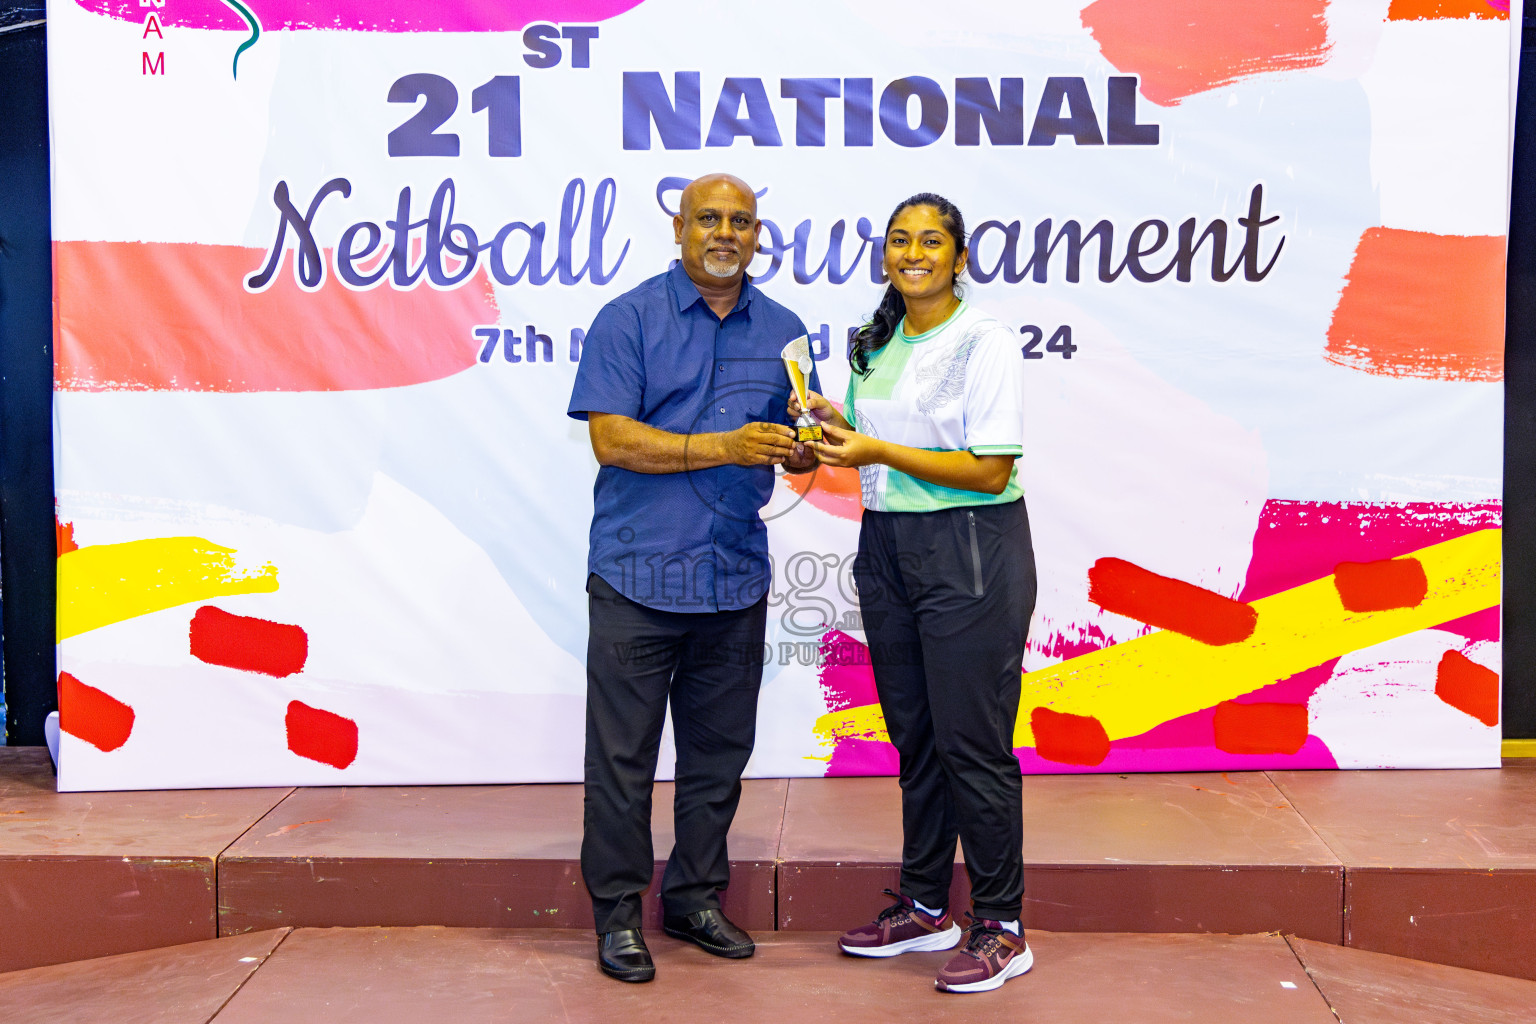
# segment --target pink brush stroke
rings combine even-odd
[[[827,709],[833,711],[879,703],[866,645],[839,630],[830,629],[823,636],[820,649],[824,660],[819,682]],[[833,754],[825,773],[826,777],[846,776],[899,775],[899,757],[893,745],[887,742],[855,737],[840,737],[835,744]]]
[[[427,4],[417,0],[245,0],[265,31],[290,30],[337,30],[398,33],[411,32],[494,32],[519,30],[532,23],[587,24],[605,21],[638,6],[644,0],[459,0],[453,3]],[[153,9],[166,26],[247,32],[249,27],[235,11],[218,0],[174,0],[166,9]],[[146,13],[137,0],[75,0],[86,11],[137,24],[144,21]]]
[[[1208,742],[1191,746],[1134,747],[1126,746],[1134,740],[1113,742],[1106,760],[1092,767],[1059,763],[1039,757],[1031,747],[1015,749],[1024,774],[1089,774],[1209,771],[1242,771],[1337,768],[1337,762],[1322,740],[1316,736],[1310,736],[1296,754],[1235,755],[1221,751]],[[1166,723],[1157,729],[1178,725],[1187,719],[1204,717],[1208,736],[1214,711],[1209,710]]]
[[[1464,503],[1400,503],[1328,502],[1271,500],[1266,502],[1253,540],[1253,552],[1240,601],[1253,601],[1331,575],[1339,562],[1387,559],[1457,537],[1501,525],[1502,505],[1498,502]]]

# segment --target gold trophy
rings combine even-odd
[[[785,344],[781,356],[802,411],[796,422],[796,438],[798,442],[821,441],[823,437],[821,425],[808,408],[807,389],[806,382],[814,366],[807,336],[803,335]]]

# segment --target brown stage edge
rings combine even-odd
[[[1410,960],[1383,954],[1292,938],[1290,944],[1342,1024],[1529,1024],[1536,1014],[1536,982]]]
[[[1343,870],[1339,862],[1262,773],[1201,773],[1169,775],[1028,776],[1024,780],[1025,924],[1054,931],[1227,932],[1287,931],[1332,942],[1342,941]],[[894,779],[791,780],[785,823],[780,886],[780,928],[845,928],[868,919],[887,902],[879,889],[898,883],[901,844],[899,789]],[[964,871],[957,866],[951,906],[965,910],[970,897]]]
[[[90,960],[0,974],[0,1019],[34,1024],[205,1024],[235,994],[290,931],[282,929],[223,939],[217,939]]]
[[[294,793],[224,854],[219,863],[220,932],[230,934],[278,925],[317,926],[591,927],[594,919],[579,867],[583,788],[578,785],[311,788]],[[727,914],[747,929],[771,930],[775,927],[776,863],[787,784],[784,780],[747,780],[729,840],[732,881],[722,900]],[[657,869],[644,903],[648,925],[660,927],[659,882],[661,866],[672,846],[672,784],[657,783],[653,804],[653,838]]]
[[[1049,1021],[1053,1024],[1098,1024],[1111,1019],[1150,1024],[1196,1021],[1263,1021],[1267,1024],[1337,1024],[1285,941],[1275,936],[1031,934],[1038,963],[1034,971],[987,995],[957,996],[935,992],[932,979],[947,954],[914,954],[878,961],[841,956],[830,933],[774,933],[761,937],[754,958],[726,961],[660,935],[649,938],[657,964],[656,981],[639,985],[618,983],[597,972],[591,934],[553,930],[516,931],[419,928],[413,929],[299,930],[292,935],[219,1015],[215,1024],[378,1024],[448,1019],[458,1024],[542,1020],[650,1022],[730,1021],[734,1024],[836,1024],[960,1018],[982,1024]]]
[[[1356,948],[1536,980],[1536,797],[1536,768],[1515,766],[1501,769],[1445,771],[1274,772],[1272,778],[1346,866],[1346,944]]]
[[[215,866],[218,855],[289,792],[285,789],[205,790],[58,794],[47,751],[40,747],[0,747],[0,972],[215,938],[217,932]]]
[[[891,901],[880,893],[886,888],[898,889],[902,841],[899,785],[895,778],[849,778],[790,780],[780,853],[779,928],[786,930],[842,930],[867,922]],[[968,906],[968,882],[958,854],[950,900],[955,907]]]

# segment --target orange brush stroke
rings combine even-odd
[[[1118,70],[1139,75],[1141,95],[1154,104],[1171,107],[1187,96],[1215,89],[1254,75],[1318,66],[1328,58],[1324,0],[1097,0],[1081,11],[1082,24],[1093,35],[1106,59]]]
[[[475,365],[478,350],[471,328],[498,320],[490,285],[482,277],[454,290],[438,291],[423,284],[412,291],[397,291],[386,285],[364,292],[349,291],[330,274],[318,292],[302,292],[289,272],[280,275],[265,293],[247,293],[242,282],[264,260],[264,250],[222,245],[70,241],[54,243],[57,308],[56,388],[67,391],[131,390],[233,392],[366,390],[422,383],[446,377]]]
[[[1373,227],[1363,232],[1329,329],[1325,357],[1333,363],[1377,375],[1463,381],[1498,381],[1503,379],[1505,244],[1504,236],[1458,236]]]
[[[1481,19],[1508,20],[1508,10],[1495,8],[1486,0],[1392,0],[1388,13],[1388,20],[1461,19],[1472,18]]]
[[[819,465],[813,472],[798,474],[786,474],[785,479],[791,489],[804,497],[815,507],[830,514],[859,522],[863,512],[859,472],[855,469]]]

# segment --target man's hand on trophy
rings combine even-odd
[[[792,473],[800,473],[808,471],[818,465],[818,459],[807,443],[797,441],[793,446],[793,452],[784,462],[785,470]]]
[[[792,456],[795,445],[795,431],[787,425],[763,422],[752,422],[732,431],[718,434],[725,461],[732,464],[748,466],[781,464]]]

